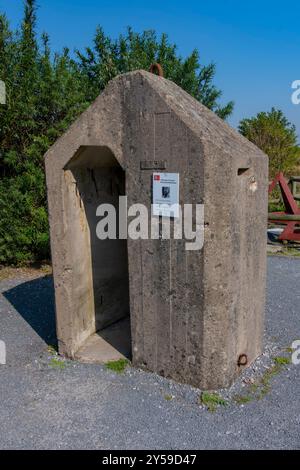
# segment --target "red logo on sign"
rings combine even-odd
[[[160,175],[154,175],[154,180],[159,181],[160,179]]]

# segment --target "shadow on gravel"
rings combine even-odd
[[[16,310],[44,341],[48,344],[56,347],[57,343],[55,324],[54,290],[54,289],[52,276],[45,276],[40,278],[34,279],[23,283],[3,293],[4,297],[11,303]]]

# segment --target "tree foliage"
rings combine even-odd
[[[199,55],[195,49],[186,59],[179,56],[175,45],[170,43],[165,33],[159,39],[153,31],[146,31],[140,34],[134,32],[129,28],[126,34],[114,40],[105,35],[101,28],[97,28],[92,48],[87,47],[83,52],[77,51],[74,59],[66,48],[60,53],[52,53],[47,34],[43,34],[42,38],[37,38],[36,29],[36,0],[26,0],[24,4],[24,16],[20,28],[16,31],[11,30],[5,14],[0,14],[0,78],[6,83],[7,95],[7,106],[0,106],[0,263],[18,264],[40,260],[49,257],[49,241],[43,156],[46,151],[74,120],[104,88],[109,80],[121,73],[141,68],[148,70],[151,63],[157,61],[162,64],[166,77],[172,80],[223,118],[229,116],[234,105],[230,102],[223,107],[218,103],[222,93],[213,84],[215,65],[201,66],[199,62]]]
[[[98,27],[93,42],[93,47],[87,47],[84,52],[77,51],[80,69],[87,80],[90,100],[95,98],[111,79],[117,75],[139,69],[148,70],[150,65],[155,62],[160,63],[163,68],[165,77],[173,81],[206,106],[225,120],[233,111],[233,101],[222,107],[219,103],[219,99],[223,93],[212,84],[215,74],[215,64],[210,64],[206,66],[201,66],[199,60],[199,54],[196,49],[185,59],[178,55],[176,45],[170,43],[166,34],[162,34],[159,39],[154,31],[145,31],[141,34],[133,32],[129,27],[126,35],[120,35],[117,40],[113,40],[106,36],[102,28]]]
[[[260,112],[254,117],[249,119],[245,119],[240,122],[239,129],[242,134],[266,153],[269,158],[270,177],[274,177],[280,170],[289,176],[300,162],[300,148],[297,144],[297,135],[295,126],[290,123],[284,115],[282,111],[272,108],[270,112]]]
[[[24,18],[20,30],[13,33],[10,29],[5,15],[0,15],[0,78],[6,82],[7,96],[7,106],[0,106],[0,263],[20,264],[49,257],[49,241],[43,156],[49,147],[61,134],[87,105],[77,65],[70,59],[68,51],[64,50],[62,54],[56,54],[52,60],[47,35],[43,35],[41,48],[38,45],[35,31],[36,25],[35,0],[28,0],[25,4]]]

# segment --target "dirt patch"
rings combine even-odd
[[[33,265],[22,267],[14,267],[0,266],[0,281],[1,281],[13,278],[30,278],[39,277],[52,274],[52,268],[50,264],[46,264]]]

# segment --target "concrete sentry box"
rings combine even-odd
[[[239,373],[245,363],[250,364],[261,352],[263,328],[266,266],[266,234],[268,161],[264,154],[215,115],[172,82],[142,70],[122,75],[111,81],[105,90],[45,155],[52,255],[55,289],[57,332],[60,352],[72,358],[101,362],[132,354],[132,364],[207,390],[229,386]],[[179,173],[179,204],[204,204],[204,247],[199,251],[186,251],[185,240],[119,239],[99,240],[96,235],[96,208],[103,203],[113,204],[118,212],[118,197],[126,194],[129,206],[140,202],[150,209],[152,194],[152,177],[155,172]]]

